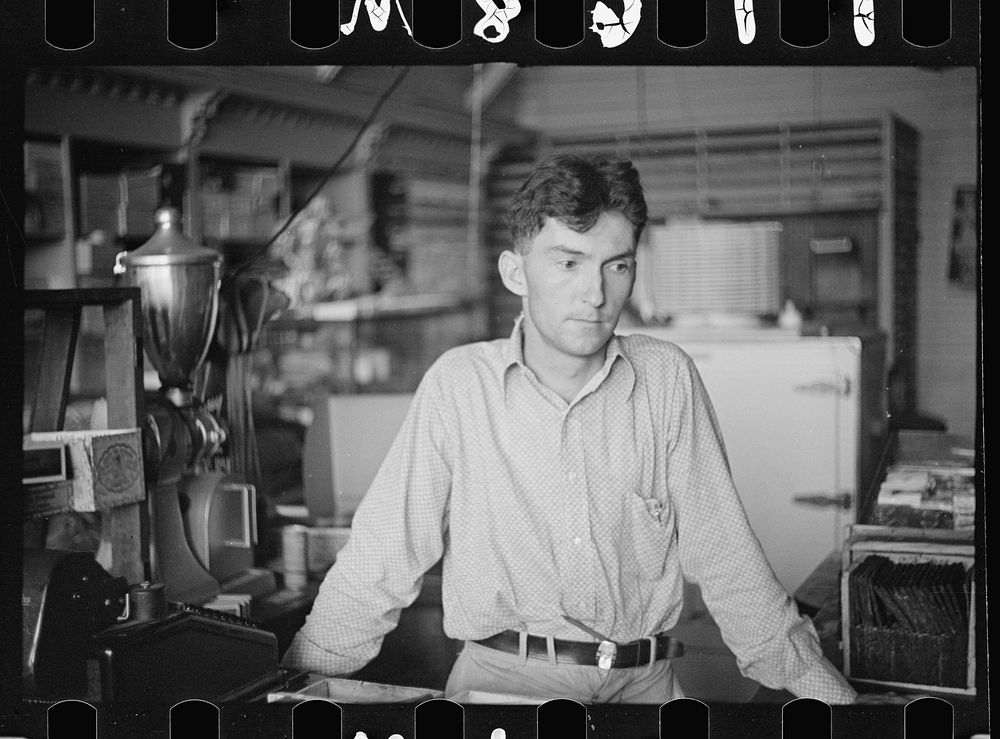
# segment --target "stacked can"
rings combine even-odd
[[[298,524],[283,526],[282,531],[282,550],[285,588],[292,590],[303,590],[307,588],[308,580],[308,527]]]

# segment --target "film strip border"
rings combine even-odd
[[[6,4],[7,46],[12,60],[27,55],[35,62],[82,63],[305,63],[328,62],[363,64],[460,63],[486,60],[526,63],[752,64],[903,64],[937,65],[978,64],[980,52],[980,10],[976,0],[645,0],[400,0],[288,0],[284,2],[254,3],[231,0],[40,0]]]
[[[758,704],[754,706],[710,706],[693,699],[677,699],[659,706],[588,706],[566,699],[552,700],[536,706],[462,705],[445,699],[432,699],[415,706],[406,704],[341,706],[326,699],[313,699],[294,704],[219,706],[200,700],[186,700],[170,708],[100,708],[75,700],[62,701],[37,712],[26,736],[48,735],[48,739],[85,739],[114,736],[215,737],[289,737],[299,739],[571,739],[604,736],[638,739],[664,739],[681,736],[687,739],[767,737],[823,739],[837,737],[899,737],[903,739],[951,739],[954,735],[953,705],[939,698],[921,697],[903,705],[832,707],[813,699],[797,699],[785,704]]]

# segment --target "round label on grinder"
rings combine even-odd
[[[110,491],[115,492],[123,491],[135,483],[140,473],[139,457],[132,447],[123,443],[114,443],[107,447],[101,455],[96,465],[96,475],[99,483]]]

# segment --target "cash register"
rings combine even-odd
[[[23,691],[28,700],[53,701],[75,698],[95,702],[155,703],[172,704],[192,697],[216,702],[264,700],[268,692],[294,686],[306,676],[279,666],[277,636],[245,619],[196,605],[167,601],[163,583],[143,582],[128,587],[123,577],[112,577],[87,553],[26,548],[23,593]]]

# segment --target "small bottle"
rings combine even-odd
[[[791,299],[787,299],[784,304],[783,308],[778,316],[778,326],[783,329],[792,330],[800,330],[803,322],[802,316]]]

